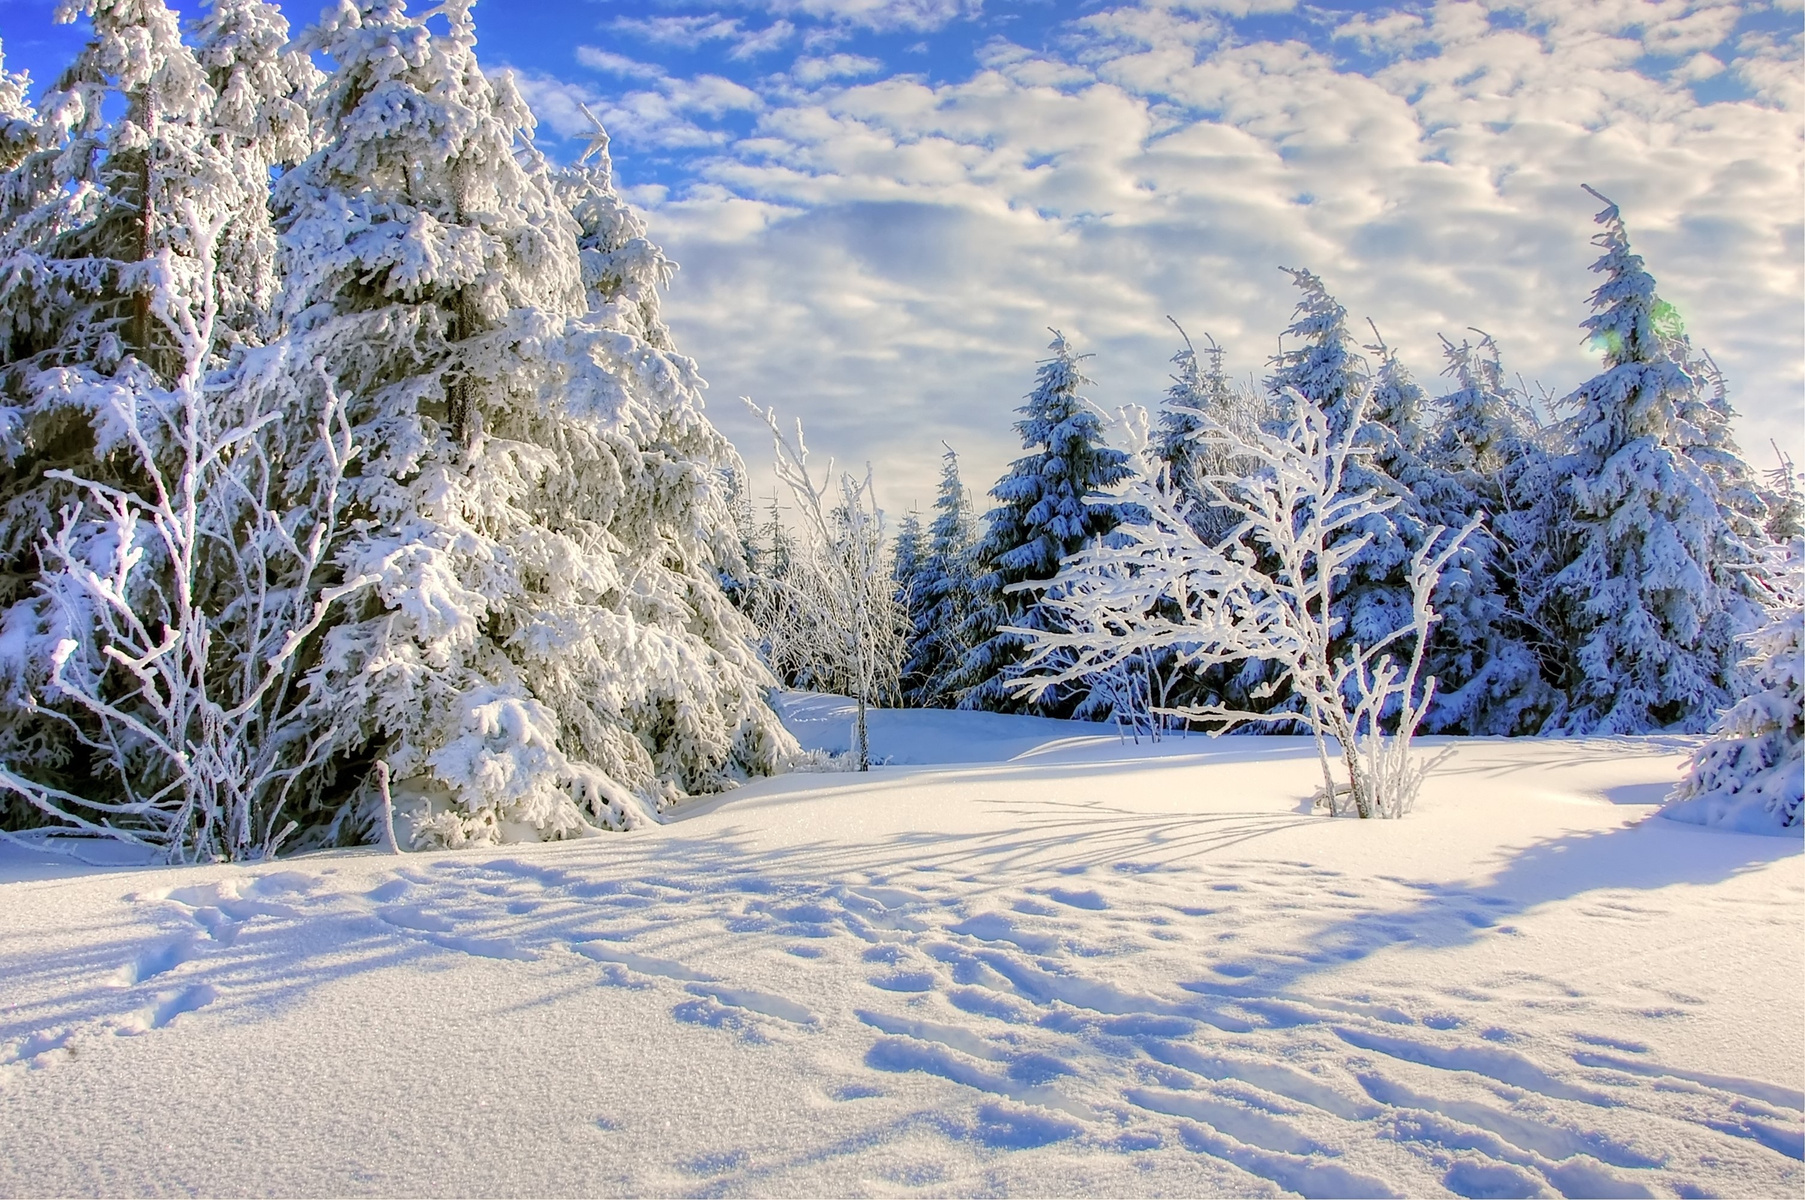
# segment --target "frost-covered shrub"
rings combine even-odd
[[[814,479],[800,421],[792,437],[781,429],[774,409],[761,409],[746,400],[772,434],[776,474],[794,500],[799,529],[786,570],[762,581],[767,593],[757,607],[765,614],[764,633],[774,659],[807,676],[813,685],[840,691],[856,701],[852,751],[858,771],[870,769],[867,707],[897,695],[907,627],[907,610],[897,592],[884,537],[885,515],[876,503],[874,482],[869,467],[862,479],[843,471],[836,478],[831,458],[822,481]]]
[[[1204,477],[1210,501],[1238,513],[1241,539],[1206,545],[1192,528],[1189,505],[1150,450],[1144,410],[1124,409],[1124,426],[1139,470],[1109,495],[1142,515],[1066,559],[1045,600],[1058,619],[1054,629],[1016,631],[1030,647],[1029,673],[1014,685],[1031,695],[1169,653],[1182,666],[1206,666],[1245,658],[1269,662],[1297,700],[1316,741],[1324,777],[1321,801],[1333,811],[1394,818],[1409,809],[1426,769],[1411,756],[1411,738],[1433,697],[1434,683],[1421,672],[1435,613],[1432,597],[1439,575],[1473,527],[1454,535],[1432,529],[1408,562],[1409,609],[1369,642],[1336,643],[1345,616],[1336,602],[1337,586],[1397,501],[1372,487],[1348,488],[1346,475],[1366,408],[1363,388],[1350,397],[1341,433],[1331,433],[1331,416],[1293,390],[1286,395],[1292,417],[1280,431],[1245,434],[1203,416],[1196,436],[1215,441],[1246,473]],[[1292,715],[1208,702],[1163,709],[1168,715],[1209,721],[1219,731],[1237,724],[1292,720]],[[1328,741],[1342,761],[1344,779],[1335,779]]]

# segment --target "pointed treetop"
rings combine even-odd
[[[1685,337],[1684,322],[1676,308],[1656,295],[1654,278],[1647,271],[1642,257],[1631,252],[1627,229],[1617,205],[1588,185],[1581,187],[1607,206],[1595,215],[1594,222],[1604,228],[1591,239],[1603,252],[1590,269],[1607,277],[1590,297],[1595,314],[1583,322],[1588,342],[1600,350],[1611,368],[1632,362],[1651,363],[1671,359],[1674,345]]]

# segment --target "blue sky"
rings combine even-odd
[[[1398,5],[1302,5],[1263,0],[1059,4],[1008,0],[743,0],[739,4],[484,0],[476,6],[484,65],[512,68],[541,119],[541,143],[557,159],[576,153],[585,102],[609,124],[620,178],[682,270],[666,304],[676,335],[713,383],[711,412],[756,467],[763,445],[733,398],[744,393],[806,419],[817,451],[874,463],[891,510],[930,500],[943,436],[965,455],[967,482],[982,492],[1016,451],[1008,425],[1055,325],[1089,350],[1100,403],[1156,402],[1177,340],[1166,316],[1222,341],[1238,374],[1261,372],[1293,302],[1281,265],[1315,269],[1364,327],[1369,316],[1432,392],[1439,385],[1440,339],[1480,326],[1499,338],[1510,369],[1554,396],[1570,391],[1594,366],[1578,328],[1590,289],[1591,184],[1623,204],[1636,245],[1691,329],[1728,370],[1750,458],[1769,466],[1773,437],[1805,459],[1805,258],[1800,0],[1488,0]],[[0,0],[7,64],[44,78],[68,59],[80,33],[50,24],[51,0]],[[310,3],[287,6],[292,21],[314,16]]]

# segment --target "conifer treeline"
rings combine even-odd
[[[1376,329],[1362,337],[1315,273],[1290,270],[1300,298],[1269,375],[1257,385],[1232,383],[1213,339],[1201,354],[1186,340],[1155,422],[1153,446],[1174,484],[1190,499],[1193,529],[1212,545],[1236,534],[1203,482],[1238,469],[1195,433],[1204,414],[1236,430],[1277,429],[1280,398],[1293,393],[1321,410],[1337,436],[1364,410],[1344,488],[1398,497],[1396,508],[1354,535],[1371,538],[1336,589],[1340,645],[1370,644],[1409,613],[1408,562],[1434,528],[1460,529],[1475,512],[1487,519],[1440,580],[1428,665],[1439,686],[1424,727],[1430,732],[1503,735],[1701,731],[1744,691],[1738,640],[1762,615],[1745,570],[1770,542],[1792,536],[1797,480],[1784,468],[1765,485],[1735,447],[1726,384],[1709,355],[1695,348],[1631,246],[1615,204],[1597,214],[1600,282],[1585,325],[1604,367],[1543,416],[1509,380],[1496,340],[1478,330],[1444,343],[1443,392],[1431,398]],[[1107,444],[1098,411],[1084,396],[1083,357],[1058,333],[1016,424],[1025,452],[989,491],[995,506],[977,523],[949,447],[928,532],[906,523],[894,567],[910,630],[901,693],[906,704],[1105,719],[1147,699],[1123,694],[1118,680],[1098,678],[1027,701],[1014,689],[1026,630],[1057,621],[1039,597],[1064,558],[1133,516],[1110,497],[1131,466]],[[1200,671],[1180,670],[1169,659],[1144,664],[1167,705],[1214,703],[1284,712],[1286,687],[1256,659]]]

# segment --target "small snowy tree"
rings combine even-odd
[[[1748,561],[1752,553],[1728,527],[1712,477],[1685,453],[1680,413],[1696,403],[1698,383],[1674,357],[1675,317],[1630,245],[1618,207],[1601,197],[1606,206],[1595,218],[1603,230],[1593,240],[1604,252],[1592,268],[1603,276],[1585,326],[1604,354],[1604,370],[1574,392],[1569,451],[1547,473],[1532,525],[1541,544],[1529,548],[1521,571],[1527,616],[1547,632],[1565,696],[1543,727],[1549,733],[1639,733],[1661,728],[1700,730],[1742,690],[1736,640],[1756,618],[1746,585],[1729,564]]]
[[[1106,446],[1098,413],[1080,391],[1091,382],[1080,371],[1081,358],[1063,335],[1054,329],[1053,356],[1039,366],[1036,388],[1029,396],[1015,427],[1028,454],[1012,463],[1008,474],[990,490],[998,505],[987,515],[987,531],[975,552],[976,599],[964,630],[971,645],[958,674],[962,709],[1012,709],[1021,707],[1021,693],[1009,685],[1027,647],[1021,629],[1055,629],[1053,611],[1018,584],[1051,581],[1065,557],[1113,529],[1123,518],[1119,505],[1093,500],[1131,473],[1126,454]],[[1034,708],[1044,715],[1070,715],[1082,708],[1088,692],[1076,679],[1065,686],[1035,692]]]
[[[1765,531],[1772,542],[1785,543],[1805,535],[1805,474],[1796,469],[1790,456],[1780,449],[1777,442],[1772,444],[1778,461],[1776,466],[1765,473],[1765,480],[1771,499]]]
[[[1687,775],[1676,788],[1663,815],[1682,820],[1755,832],[1798,828],[1805,820],[1800,810],[1805,800],[1805,541],[1794,540],[1790,546],[1770,548],[1766,561],[1750,569],[1750,577],[1759,589],[1767,609],[1766,622],[1744,638],[1752,682],[1751,692],[1723,714],[1712,728],[1710,740],[1692,756]]]
[[[1411,760],[1410,740],[1433,695],[1434,681],[1420,675],[1430,630],[1437,617],[1431,600],[1438,575],[1473,526],[1455,537],[1436,529],[1410,559],[1411,609],[1402,623],[1370,642],[1335,650],[1344,615],[1335,604],[1336,586],[1365,546],[1373,522],[1396,504],[1396,498],[1346,487],[1349,462],[1361,453],[1350,436],[1366,413],[1358,395],[1349,406],[1350,428],[1335,437],[1321,408],[1290,392],[1291,420],[1282,433],[1243,435],[1206,417],[1199,436],[1217,441],[1250,471],[1204,479],[1213,501],[1241,513],[1240,537],[1213,547],[1202,543],[1190,526],[1187,502],[1146,450],[1145,413],[1131,412],[1125,422],[1143,469],[1115,494],[1145,511],[1147,520],[1123,524],[1110,542],[1098,540],[1067,561],[1045,601],[1062,617],[1059,629],[1021,631],[1031,646],[1030,665],[1040,670],[1015,685],[1030,693],[1114,670],[1138,656],[1170,651],[1188,665],[1252,658],[1274,662],[1305,709],[1325,776],[1321,800],[1335,812],[1351,811],[1362,817],[1399,816],[1410,806],[1425,768]],[[1275,721],[1282,716],[1207,703],[1177,709],[1175,714],[1225,725]],[[1335,740],[1346,782],[1334,778],[1326,743]],[[1395,713],[1395,735],[1384,733],[1385,717]]]
[[[895,694],[904,646],[906,613],[897,596],[884,547],[884,513],[877,506],[870,470],[862,480],[845,471],[835,478],[831,460],[823,481],[817,484],[808,466],[808,453],[799,420],[793,438],[782,431],[774,409],[760,409],[748,403],[772,432],[776,472],[795,502],[801,537],[782,584],[781,601],[771,636],[784,655],[808,663],[812,677],[829,686],[843,689],[858,703],[853,738],[858,770],[870,770],[867,707]]]
[[[935,514],[911,593],[911,648],[904,671],[906,700],[917,707],[949,707],[957,701],[954,681],[969,647],[964,636],[972,605],[971,559],[976,535],[970,502],[959,475],[957,456],[949,446],[945,452],[935,505]]]

